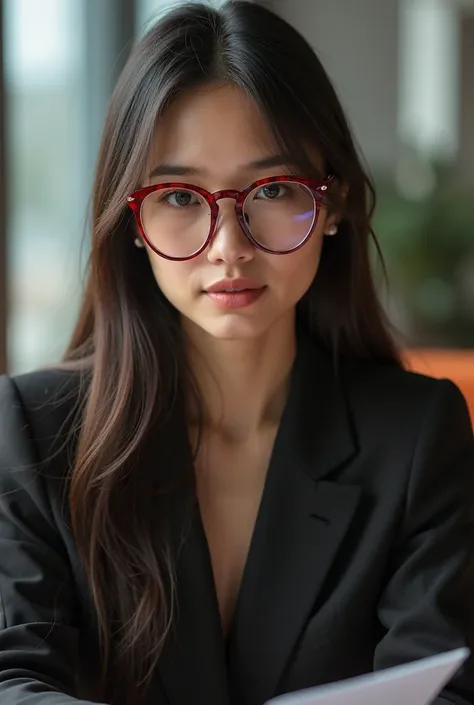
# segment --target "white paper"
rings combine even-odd
[[[280,696],[268,701],[268,705],[429,705],[459,669],[470,653],[466,647],[365,675]]]

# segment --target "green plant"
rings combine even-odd
[[[392,291],[397,307],[403,311],[405,332],[412,345],[448,347],[474,347],[474,195],[456,176],[455,170],[447,164],[425,162],[412,156],[396,179],[381,175],[377,178],[378,202],[375,218],[375,227],[386,258]]]

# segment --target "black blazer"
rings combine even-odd
[[[177,565],[179,614],[172,637],[167,641],[145,705],[260,705],[274,695],[383,668],[465,645],[473,635],[474,590],[467,568],[472,555],[474,451],[472,430],[463,397],[452,383],[417,376],[384,364],[344,362],[337,376],[329,359],[314,344],[304,341],[300,344],[289,397],[277,436],[231,632],[225,645],[221,631],[208,549],[197,512]],[[77,393],[77,377],[72,373],[45,371],[0,381],[0,705],[72,705],[82,698],[80,705],[97,700],[96,677],[100,661],[95,617],[88,585],[71,535],[64,497],[72,450],[61,447]],[[178,415],[158,439],[157,452],[143,460],[152,487],[163,463],[190,464],[183,424]],[[437,703],[474,703],[474,672],[470,664],[444,691]],[[174,519],[178,535],[184,520],[177,503]]]

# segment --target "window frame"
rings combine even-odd
[[[8,297],[9,288],[8,283],[7,258],[7,215],[6,210],[8,201],[6,192],[7,188],[5,149],[6,142],[5,133],[6,95],[4,78],[3,43],[3,2],[0,0],[0,374],[6,372],[8,367],[7,360],[7,331]]]

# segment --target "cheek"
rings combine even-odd
[[[176,308],[181,309],[180,303],[190,294],[186,283],[190,281],[190,276],[194,268],[193,261],[176,262],[167,260],[149,251],[148,255],[153,273],[156,281],[162,293],[170,302]]]
[[[316,275],[319,265],[323,239],[315,234],[303,247],[292,254],[288,255],[278,256],[273,266],[277,281],[282,284],[278,287],[285,298],[288,302],[290,300],[294,303],[300,300],[309,288]]]

